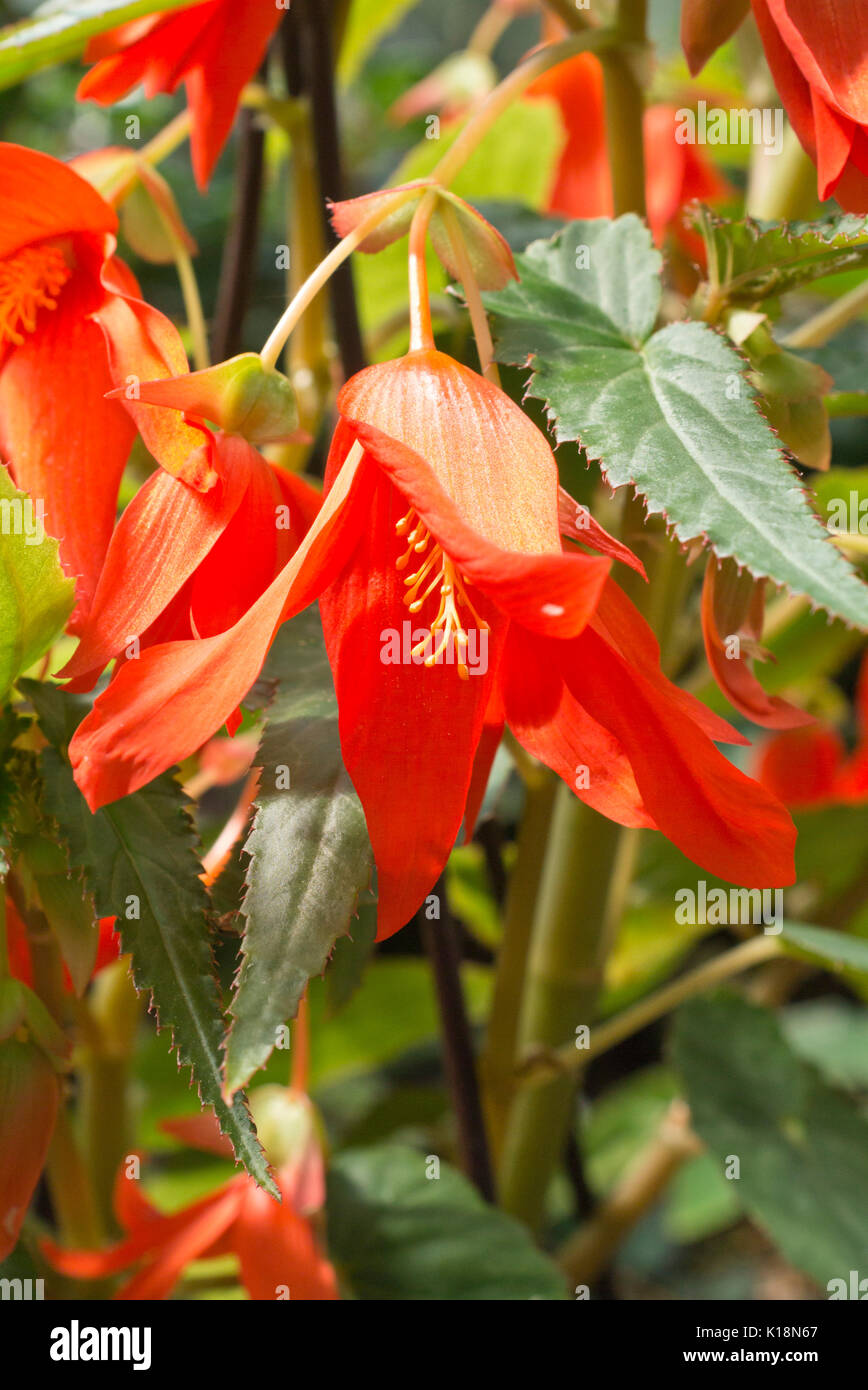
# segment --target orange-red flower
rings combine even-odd
[[[126,670],[133,688],[152,679],[145,657],[149,649],[170,643],[175,651],[230,630],[252,607],[286,566],[316,514],[321,498],[304,480],[268,462],[242,436],[212,429],[180,412],[216,374],[211,372],[140,384],[133,410],[165,417],[159,428],[167,449],[177,432],[199,440],[197,470],[215,482],[205,493],[160,468],[147,480],[124,512],[114,532],[78,648],[63,672],[79,689],[92,687],[108,660],[120,657],[114,678],[102,700],[111,704],[115,684]],[[227,718],[237,728],[238,717],[231,710],[207,725],[201,738],[187,747],[187,729],[181,721],[169,738],[150,747],[132,770],[112,758],[95,768],[89,749],[90,734],[101,718],[98,708],[81,724],[70,750],[82,786],[90,797],[97,782],[100,802],[116,798],[143,784],[202,744]],[[203,708],[208,708],[208,686],[201,690]]]
[[[835,728],[820,725],[805,729],[793,729],[769,739],[761,749],[757,762],[757,777],[778,797],[788,805],[795,807],[842,802],[864,802],[868,797],[868,657],[863,661],[856,697],[856,714],[859,730],[856,746],[850,755]]]
[[[242,88],[258,71],[270,39],[286,10],[271,0],[208,0],[168,14],[158,14],[128,23],[90,40],[84,58],[95,65],[79,84],[78,97],[111,105],[141,83],[149,99],[159,93],[172,93],[184,81],[192,117],[191,148],[195,178],[201,189],[206,186],[231,129]]]
[[[528,89],[529,96],[550,97],[558,104],[567,137],[548,198],[548,211],[571,218],[612,217],[614,208],[612,184],[606,139],[605,97],[602,66],[595,54],[579,54],[541,75]],[[679,215],[683,206],[695,199],[707,202],[725,196],[729,187],[703,152],[695,146],[676,142],[676,110],[663,104],[647,108],[644,117],[647,219],[658,244],[668,228],[684,236]]]
[[[556,770],[590,804],[624,825],[656,825],[703,867],[735,882],[772,887],[792,881],[793,826],[783,807],[718,753],[711,739],[739,741],[726,724],[663,678],[652,632],[608,575],[609,560],[562,548],[562,531],[623,558],[627,553],[576,514],[559,516],[557,468],[549,443],[516,405],[493,384],[434,349],[424,349],[359,373],[342,388],[322,510],[289,565],[232,629],[206,640],[161,644],[123,666],[75,737],[70,749],[78,780],[93,807],[120,795],[201,744],[228,715],[255,679],[276,624],[319,596],[339,705],[344,759],[364,807],[378,868],[380,938],[403,926],[432,886],[451,851],[470,797],[471,809],[504,718],[528,749]]]
[[[752,0],[754,14],[774,80],[795,132],[817,167],[819,198],[835,196],[843,206],[855,212],[868,212],[868,48],[866,44],[866,7],[857,0]]]
[[[232,1178],[216,1191],[171,1216],[164,1214],[141,1194],[138,1178],[130,1176],[127,1159],[115,1183],[115,1212],[126,1236],[120,1243],[104,1251],[66,1250],[46,1241],[42,1249],[57,1270],[76,1279],[104,1278],[137,1266],[137,1271],[114,1295],[119,1300],[153,1300],[166,1298],[192,1261],[230,1254],[238,1256],[241,1282],[253,1300],[333,1300],[339,1297],[334,1270],[321,1251],[315,1220],[325,1200],[323,1163],[306,1099],[297,1093],[266,1095],[279,1089],[261,1086],[250,1098],[254,1109],[266,1098],[272,1111],[278,1105],[289,1117],[289,1143],[278,1136],[279,1153],[267,1144],[274,1162],[282,1200],[279,1204],[244,1174]],[[231,1145],[219,1132],[212,1115],[204,1114],[188,1119],[165,1121],[161,1127],[191,1146],[232,1159]]]
[[[133,424],[120,405],[104,398],[114,381],[111,357],[126,360],[126,330],[144,334],[148,310],[129,271],[114,257],[116,214],[86,181],[56,159],[10,144],[0,144],[0,185],[3,191],[3,217],[0,229],[0,455],[10,465],[16,483],[43,506],[47,532],[58,538],[64,567],[77,578],[77,607],[72,626],[79,626],[87,612],[114,522],[119,480],[135,433]]]

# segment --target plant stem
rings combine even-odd
[[[643,131],[644,97],[629,51],[621,47],[615,50],[610,49],[602,54],[605,87],[607,140],[613,191],[614,211],[616,217],[628,212],[645,214],[645,168]],[[616,27],[623,43],[632,43],[641,49],[645,44],[646,0],[619,0]]]
[[[782,345],[788,348],[810,348],[822,346],[851,321],[861,315],[868,307],[868,278],[851,291],[811,317],[782,339]]]
[[[67,1107],[61,1104],[47,1156],[45,1173],[57,1222],[60,1241],[64,1245],[95,1248],[101,1245],[104,1234],[99,1218],[89,1175],[80,1152]]]
[[[529,1084],[535,1084],[554,1073],[576,1073],[582,1071],[590,1061],[653,1022],[669,1013],[683,1001],[781,953],[776,937],[761,935],[752,938],[702,964],[692,971],[667,984],[610,1020],[594,1028],[588,1048],[579,1050],[572,1046],[560,1048],[548,1058],[528,1059],[523,1081]]]
[[[303,40],[307,86],[310,95],[313,137],[315,146],[322,222],[327,246],[336,240],[328,214],[328,201],[341,201],[344,196],[332,50],[333,10],[331,0],[296,0],[292,9],[299,8],[298,22]],[[366,365],[350,264],[342,263],[332,277],[330,288],[335,334],[345,377],[353,375]]]
[[[237,140],[235,199],[229,233],[223,253],[212,335],[213,352],[216,360],[221,361],[241,351],[244,320],[256,258],[263,176],[264,132],[257,114],[248,107],[242,107],[239,117],[239,128]]]
[[[191,355],[196,370],[202,370],[210,366],[210,358],[207,328],[196,276],[190,253],[177,236],[167,219],[162,218],[164,225],[171,242],[184,304],[188,327],[191,337]]]
[[[128,960],[120,959],[105,967],[95,979],[84,1005],[89,1016],[88,1040],[79,1061],[81,1127],[84,1157],[98,1214],[104,1229],[115,1229],[112,1195],[117,1170],[127,1153],[132,1138],[129,1105],[129,1067],[144,1001],[137,995],[129,974]]]
[[[392,198],[373,211],[333,248],[303,283],[276,325],[262,349],[260,355],[265,366],[274,369],[286,342],[307,308],[335,271],[370,234],[402,204],[418,197],[418,190],[397,190]]]
[[[864,416],[868,414],[868,392],[831,392],[822,399],[827,414],[831,418]]]
[[[751,217],[769,221],[789,219],[809,215],[816,196],[816,175],[814,166],[802,147],[791,126],[787,123],[784,131],[783,148],[778,156],[768,156],[765,146],[755,146],[752,155],[745,211]]]
[[[440,901],[440,920],[428,920],[424,906],[418,914],[421,935],[432,967],[439,1006],[443,1044],[444,1067],[456,1117],[463,1168],[486,1201],[494,1201],[494,1185],[476,1071],[476,1061],[460,976],[461,950],[456,926],[448,910],[444,881],[441,877],[432,894]]]
[[[500,373],[494,358],[494,348],[487,315],[483,303],[477,279],[462,235],[454,208],[444,198],[441,202],[440,214],[446,229],[452,251],[456,261],[460,280],[464,291],[478,352],[481,373],[495,385],[500,386]]]
[[[517,1041],[520,1009],[532,928],[534,907],[538,894],[546,845],[555,802],[557,783],[553,775],[540,768],[527,784],[525,808],[518,837],[516,861],[509,879],[501,945],[497,961],[494,992],[481,1067],[491,1147],[496,1165],[500,1161],[510,1106],[516,1085]]]
[[[559,1253],[559,1261],[573,1287],[588,1286],[605,1266],[626,1235],[660,1196],[674,1175],[687,1159],[701,1152],[702,1145],[689,1129],[689,1113],[683,1101],[677,1100],[672,1103],[657,1136],[629,1169],[607,1200],[598,1207],[591,1219],[572,1236]]]
[[[631,867],[631,845],[636,836],[585,806],[564,783],[557,787],[555,808],[534,917],[519,1036],[521,1050],[552,1049],[574,1038],[577,1025],[590,1024],[612,938],[620,920]],[[498,1183],[503,1207],[536,1229],[542,1219],[549,1183],[562,1159],[573,1106],[574,1078],[560,1076],[547,1084],[519,1091],[510,1110]]]
[[[139,157],[155,167],[179,147],[188,136],[191,128],[191,115],[188,107],[177,115],[149,142],[141,150]]]
[[[426,256],[427,233],[433,211],[438,199],[437,192],[432,190],[424,195],[413,216],[409,234],[408,274],[409,282],[410,351],[415,351],[434,348],[434,343],[428,287]]]

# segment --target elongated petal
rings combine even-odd
[[[127,662],[114,677],[74,735],[69,751],[77,782],[92,809],[135,790],[194,752],[229,719],[256,679],[277,625],[312,602],[338,573],[364,524],[370,486],[358,463],[349,461],[326,499],[315,522],[293,558],[246,614],[232,627],[213,637],[164,643],[144,650],[138,660]]]
[[[75,278],[64,287],[55,310],[42,312],[36,330],[8,354],[0,367],[0,453],[10,462],[16,483],[45,506],[45,527],[49,534],[59,539],[63,565],[77,580],[77,607],[72,626],[78,628],[87,614],[114,525],[119,484],[135,433],[132,424],[118,404],[104,398],[112,382],[101,332],[86,316],[91,290]]]
[[[480,615],[492,625],[492,632],[480,634],[485,641],[484,656],[467,680],[460,679],[454,662],[425,667],[422,652],[414,661],[411,648],[425,638],[437,604],[412,616],[404,605],[405,585],[396,564],[405,547],[394,527],[407,508],[404,500],[385,478],[380,476],[358,544],[347,567],[320,600],[323,626],[338,699],[340,736],[345,765],[362,802],[377,866],[378,894],[378,940],[390,935],[407,922],[436,882],[456,840],[464,812],[472,766],[494,678],[505,623],[483,602]]]
[[[267,1301],[288,1297],[294,1301],[333,1300],[339,1297],[334,1269],[319,1251],[312,1223],[297,1213],[286,1200],[278,1206],[267,1194],[250,1182],[245,1191],[243,1203],[234,1231],[235,1246],[240,1260],[242,1281],[253,1299]]]
[[[866,33],[865,14],[861,5],[833,0],[764,0],[783,42],[809,83],[827,103],[837,108],[841,114],[860,124],[868,123],[868,37]]]
[[[239,1213],[243,1195],[242,1187],[233,1183],[202,1203],[195,1216],[190,1211],[184,1224],[169,1238],[156,1247],[155,1256],[115,1294],[115,1298],[122,1301],[163,1299],[167,1297],[188,1264],[207,1254],[212,1247],[226,1235]]]
[[[589,620],[609,570],[607,560],[562,553],[559,535],[556,462],[544,437],[505,393],[439,352],[425,351],[360,372],[341,390],[338,405],[353,433],[419,514],[430,531],[466,578],[492,599],[501,610],[533,630],[558,636],[574,635]]]
[[[617,739],[583,709],[565,684],[559,668],[567,643],[536,637],[513,625],[508,636],[501,673],[506,716],[512,732],[526,750],[558,774],[581,800],[616,822],[626,826],[655,828],[655,824],[645,811],[630,764]]]
[[[794,882],[795,827],[781,803],[725,760],[705,734],[684,717],[677,704],[617,653],[598,633],[588,628],[569,647],[563,675],[578,702],[619,741],[631,764],[645,807],[663,833],[699,866],[731,882],[756,887],[782,887]]]
[[[189,366],[177,329],[162,313],[130,294],[128,285],[114,267],[107,267],[103,277],[108,293],[96,316],[105,336],[114,391],[133,419],[147,448],[166,471],[204,492],[215,485],[217,477],[205,446],[211,437],[209,432],[186,421],[181,412],[147,404],[139,397],[139,384],[150,379],[185,374]]]
[[[492,685],[482,730],[474,759],[464,815],[464,838],[466,844],[472,840],[480,809],[482,805],[492,768],[503,734],[505,723],[505,713],[500,685],[497,681]]]
[[[87,181],[59,161],[47,155],[18,145],[0,142],[0,188],[3,194],[3,217],[0,223],[0,261],[33,242],[77,232],[88,232],[100,235],[116,233],[117,215]]]
[[[202,494],[159,469],[148,479],[125,510],[112,538],[88,621],[75,654],[65,668],[62,675],[75,679],[86,673],[99,670],[135,637],[140,638],[182,588],[232,521],[249,487],[251,464],[264,466],[244,441],[222,436],[217,445],[225,478],[213,491]]]
[[[661,669],[659,645],[653,631],[632,602],[613,580],[609,580],[602,593],[593,620],[595,628],[624,659],[639,669],[644,677],[653,684],[664,697],[674,705],[713,741],[748,746],[750,741],[695,697],[668,681]]]
[[[702,625],[707,659],[717,684],[737,710],[757,724],[778,729],[793,728],[813,722],[811,717],[782,699],[768,695],[753,672],[752,659],[762,636],[764,602],[762,582],[757,583],[749,573],[737,574],[735,564],[729,560],[721,566],[712,555],[706,569],[702,598]],[[737,643],[730,656],[729,645],[734,637]]]
[[[620,561],[647,579],[644,566],[639,558],[625,545],[609,534],[593,517],[588,508],[577,502],[562,488],[558,488],[559,520],[561,534],[581,543],[598,552]]]

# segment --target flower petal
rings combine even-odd
[[[258,600],[234,626],[212,637],[166,643],[145,649],[137,660],[123,664],[74,735],[69,751],[77,782],[92,809],[137,790],[172,765],[193,753],[227,721],[256,680],[277,625],[311,603],[340,570],[358,533],[364,528],[370,487],[356,460],[348,461],[295,555]],[[341,443],[348,446],[352,442],[343,434]]]
[[[338,699],[340,736],[345,766],[362,802],[377,866],[379,940],[384,939],[406,924],[437,880],[456,841],[465,808],[472,767],[494,678],[505,624],[484,600],[479,606],[493,630],[483,634],[485,659],[466,680],[460,680],[455,664],[444,662],[429,668],[410,655],[415,642],[423,640],[438,606],[433,598],[430,617],[424,609],[414,618],[404,605],[405,587],[397,563],[405,547],[394,527],[406,510],[406,501],[382,474],[377,476],[374,494],[351,561],[320,600],[325,638]]]
[[[77,580],[77,609],[71,626],[78,628],[88,613],[114,524],[120,480],[134,436],[134,428],[123,410],[104,396],[112,383],[101,332],[87,317],[91,289],[75,278],[64,287],[55,309],[41,314],[36,330],[6,356],[0,367],[0,451],[9,462],[17,485],[44,504],[47,533],[59,539],[63,565]]]
[[[296,1212],[287,1200],[278,1205],[261,1189],[250,1181],[245,1190],[243,1202],[235,1227],[235,1245],[240,1261],[242,1282],[254,1300],[270,1301],[287,1296],[294,1301],[333,1300],[339,1297],[335,1273],[331,1265],[319,1251],[312,1223]]]
[[[62,675],[73,680],[89,672],[98,672],[136,636],[141,638],[203,561],[232,521],[248,490],[252,465],[265,466],[243,440],[220,435],[214,450],[220,455],[224,478],[213,491],[202,494],[159,469],[148,479],[125,510],[114,532],[81,642]]]
[[[114,211],[88,182],[63,163],[45,154],[14,144],[0,142],[0,187],[3,191],[3,218],[0,224],[0,259],[4,259],[33,242],[77,232],[89,232],[97,235],[114,234],[117,229],[117,218]]]

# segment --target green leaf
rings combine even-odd
[[[51,0],[39,7],[31,17],[0,29],[0,88],[12,86],[40,69],[79,56],[91,37],[133,20],[152,14],[177,9],[189,4],[191,0]]]
[[[438,1163],[439,1175],[432,1177],[433,1161],[404,1146],[387,1145],[346,1151],[333,1159],[328,1183],[329,1252],[359,1300],[475,1301],[480,1300],[563,1300],[566,1296],[563,1277],[519,1223],[485,1203],[466,1179],[444,1163]]]
[[[62,630],[74,604],[74,581],[65,576],[59,562],[57,541],[47,535],[36,503],[14,486],[6,468],[0,465],[0,695],[4,695],[17,677],[42,655]]]
[[[837,971],[853,970],[863,974],[868,973],[868,940],[828,928],[791,921],[784,921],[780,935],[781,944],[792,953]]]
[[[708,293],[715,298],[722,297],[732,303],[756,303],[831,274],[868,265],[868,217],[847,214],[814,222],[766,223],[749,218],[733,221],[716,215],[702,206],[693,219],[705,242],[708,268]]]
[[[57,823],[69,848],[70,867],[82,870],[99,916],[116,916],[124,950],[132,954],[135,987],[149,992],[159,1027],[169,1027],[180,1064],[191,1067],[203,1103],[213,1107],[222,1131],[230,1137],[238,1159],[261,1186],[277,1194],[242,1095],[236,1096],[231,1106],[222,1099],[220,1065],[225,1025],[213,968],[206,912],[209,899],[199,877],[201,870],[195,847],[195,836],[183,792],[170,776],[163,776],[138,792],[91,813],[74,782],[68,762],[57,748],[47,747],[41,755],[45,808]]]
[[[282,628],[270,654],[263,677],[278,679],[278,691],[269,712],[257,764],[263,768],[255,824],[244,849],[250,857],[243,911],[246,920],[238,985],[230,1007],[233,1020],[227,1041],[225,1071],[227,1094],[236,1091],[266,1062],[276,1042],[278,1028],[294,1015],[310,976],[322,973],[336,940],[349,932],[360,892],[369,883],[373,863],[364,812],[342,763],[337,724],[337,702],[315,607]]]
[[[613,488],[632,484],[645,499],[649,514],[664,515],[680,542],[703,538],[720,557],[731,557],[759,577],[768,577],[858,627],[868,627],[868,592],[822,528],[756,405],[754,393],[744,378],[744,361],[720,334],[701,322],[680,322],[651,333],[660,306],[659,255],[640,219],[629,215],[616,220],[573,222],[551,242],[536,242],[518,259],[521,282],[484,298],[495,316],[499,360],[531,366],[530,394],[545,401],[558,442],[578,440]]]
[[[868,1207],[864,1199],[865,1170],[868,1163],[868,1124],[849,1096],[828,1086],[816,1070],[791,1051],[773,1015],[735,995],[723,993],[683,1005],[676,1018],[673,1055],[685,1081],[694,1126],[722,1167],[732,1155],[740,1159],[739,1178],[731,1180],[743,1205],[772,1237],[785,1257],[823,1284],[861,1267],[868,1244]]]

